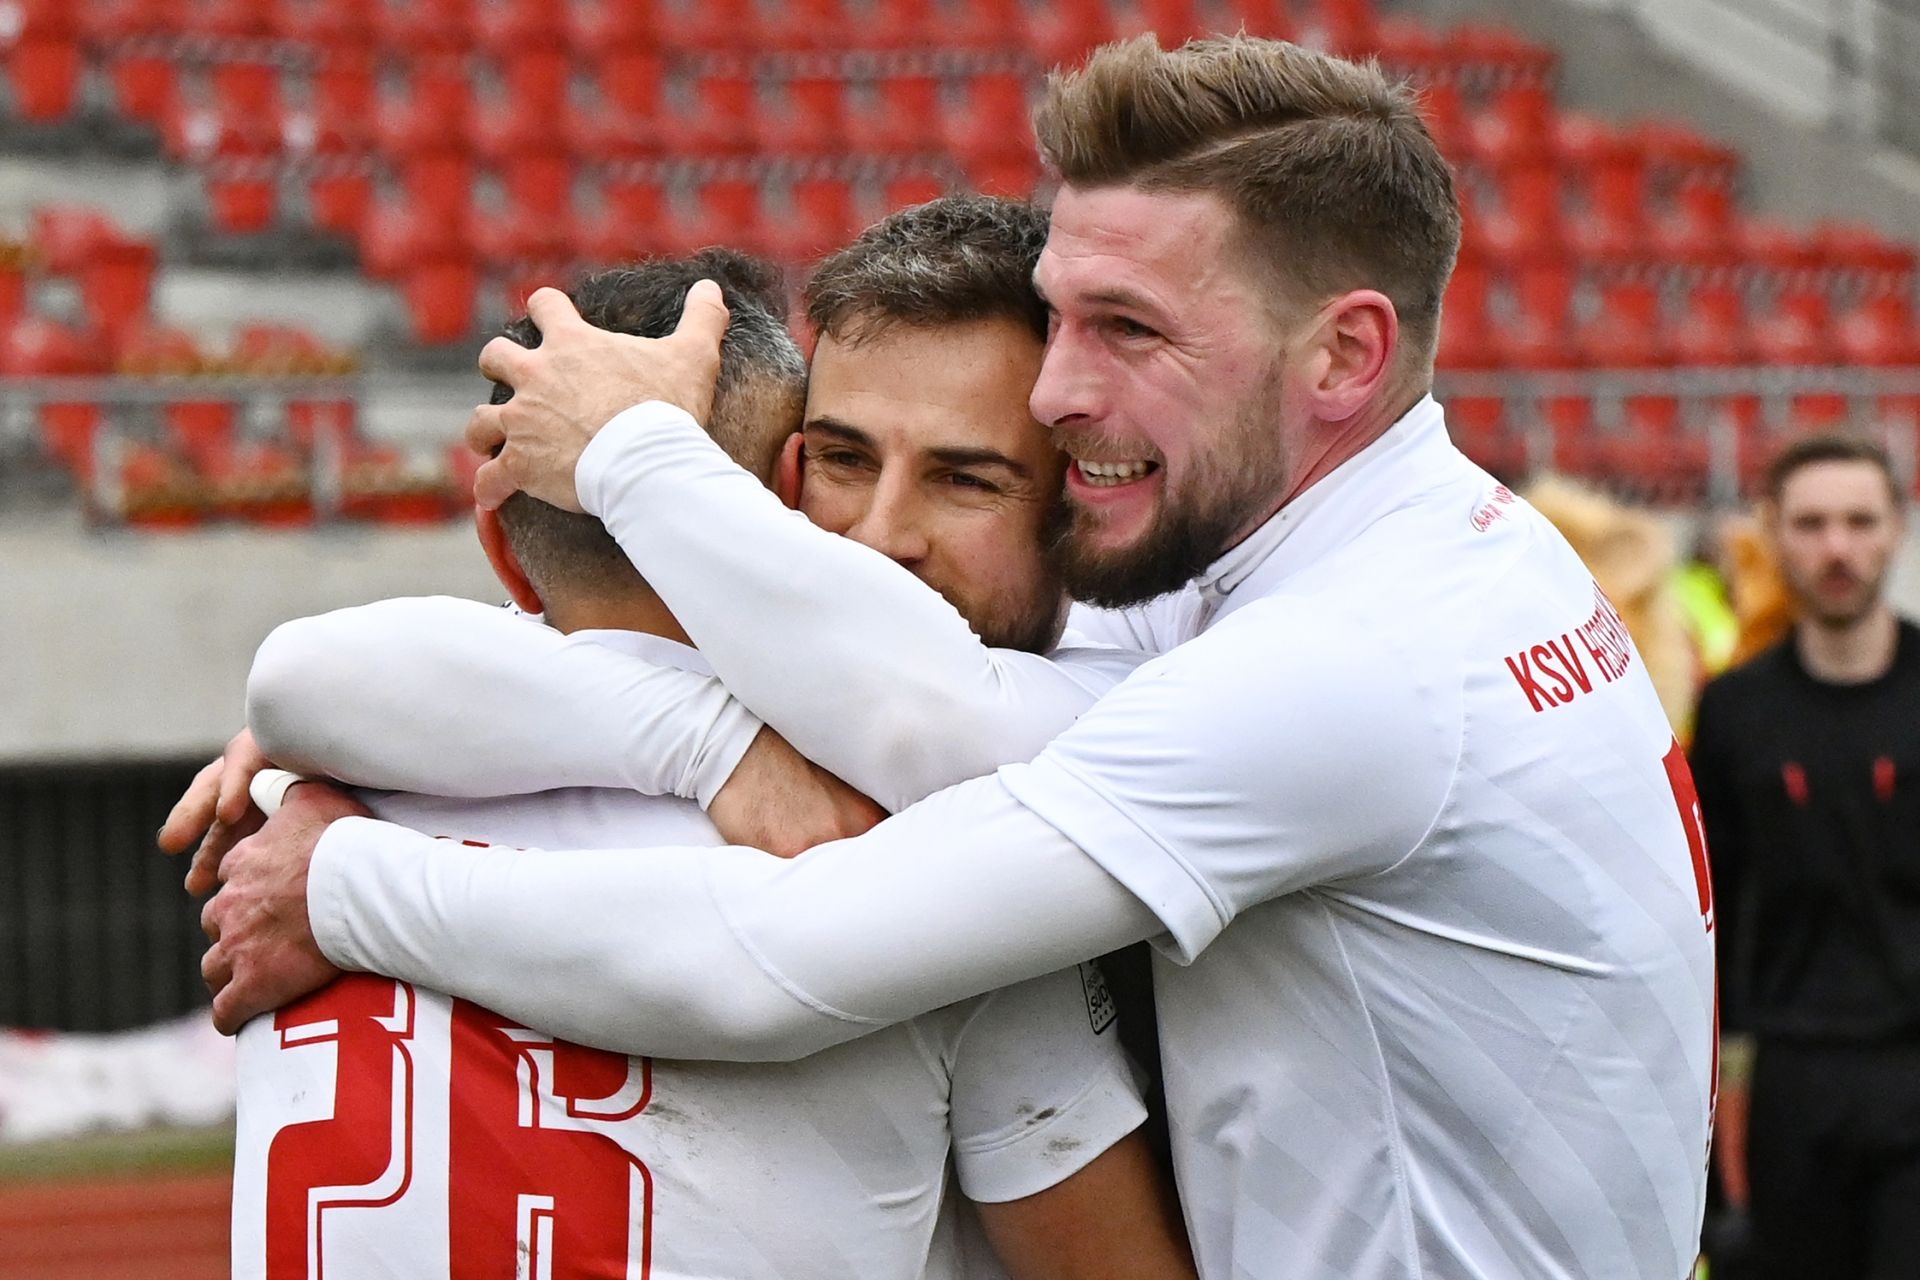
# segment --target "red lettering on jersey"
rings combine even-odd
[[[1784,762],[1781,768],[1782,778],[1788,797],[1795,805],[1804,807],[1809,802],[1810,792],[1805,770],[1798,762]]]
[[[561,1280],[628,1280],[630,1256],[637,1258],[641,1277],[650,1273],[651,1177],[647,1167],[594,1125],[627,1121],[643,1112],[651,1098],[651,1062],[588,1049],[527,1029],[464,1001],[454,1002],[450,1140],[449,1229],[455,1243],[451,1280],[479,1280],[501,1274],[500,1259],[524,1257],[526,1274]]]
[[[1499,485],[1493,490],[1489,500],[1476,509],[1470,518],[1471,527],[1477,532],[1485,532],[1494,522],[1505,514],[1502,508],[1515,502],[1515,496],[1505,485]]]
[[[1692,862],[1699,908],[1705,930],[1710,937],[1715,932],[1715,916],[1709,852],[1706,845],[1703,819],[1694,782],[1682,748],[1676,739],[1661,761],[1677,806]],[[1709,1081],[1708,1117],[1709,1151],[1717,1106],[1718,1085],[1720,1070],[1720,1004],[1716,969],[1713,1001],[1711,1059]]]
[[[1882,756],[1875,759],[1873,769],[1874,787],[1877,798],[1883,803],[1889,803],[1894,799],[1896,774],[1894,761],[1890,757]]]
[[[376,1207],[394,1203],[406,1190],[412,1179],[412,1061],[405,1043],[413,1038],[414,992],[409,985],[370,975],[348,975],[274,1015],[283,1051],[327,1043],[336,1045],[336,1089],[330,1118],[289,1125],[276,1134],[269,1148],[267,1182],[266,1265],[267,1280],[318,1280],[324,1274],[324,1237],[327,1210],[339,1207]]]
[[[1527,696],[1535,713],[1560,705],[1558,701],[1534,678],[1527,652],[1523,651],[1506,658],[1506,664],[1521,689]]]
[[[1560,640],[1551,642],[1551,646],[1559,658],[1564,669],[1578,685],[1582,693],[1592,693],[1593,685],[1585,670],[1570,635],[1564,634]]]

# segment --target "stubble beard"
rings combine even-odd
[[[1280,501],[1286,481],[1286,460],[1274,427],[1271,409],[1278,389],[1277,375],[1237,411],[1230,436],[1212,453],[1195,457],[1191,474],[1177,491],[1168,482],[1147,529],[1130,544],[1117,548],[1097,548],[1098,516],[1068,500],[1066,518],[1049,552],[1070,597],[1101,608],[1125,608],[1180,590],[1218,560],[1251,525]]]

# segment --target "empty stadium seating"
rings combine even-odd
[[[1445,315],[1442,370],[1513,375],[1771,366],[1905,368],[1920,358],[1912,249],[1855,226],[1788,227],[1750,217],[1739,204],[1740,157],[1679,121],[1608,122],[1560,107],[1554,50],[1492,25],[1439,29],[1378,12],[1371,0],[217,0],[24,0],[0,76],[12,118],[39,128],[99,111],[149,128],[163,153],[200,182],[199,218],[210,234],[243,245],[288,232],[346,243],[367,275],[394,287],[412,343],[456,347],[538,284],[587,265],[725,241],[804,264],[886,210],[959,186],[1023,194],[1040,178],[1027,113],[1042,70],[1105,40],[1153,29],[1168,43],[1207,31],[1245,29],[1349,53],[1371,53],[1421,86],[1429,125],[1456,166],[1467,232]],[[1667,474],[1695,466],[1704,420],[1732,423],[1743,450],[1756,454],[1784,432],[1841,421],[1852,409],[1844,395],[1811,391],[1782,396],[1637,393],[1622,398],[1461,396],[1452,405],[1457,436],[1502,471],[1543,464]],[[0,323],[23,317],[0,362],[21,373],[85,365],[188,376],[245,359],[200,357],[149,322],[156,249],[78,211],[49,209],[35,226],[33,268],[75,280],[85,313],[65,330],[31,314],[26,261],[0,257]],[[428,508],[402,499],[413,462],[355,449],[348,431],[345,466],[357,477],[340,509],[389,519]],[[154,444],[190,471],[279,475],[286,459],[232,445],[207,432]],[[84,405],[61,409],[60,457],[83,456]],[[1875,410],[1914,415],[1920,397],[1885,397]],[[217,420],[184,405],[168,421]],[[268,509],[236,499],[226,512]]]

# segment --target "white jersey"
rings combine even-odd
[[[400,967],[525,1007],[566,981],[566,954],[493,961],[494,942],[528,914],[557,923],[609,893],[623,902],[625,932],[575,940],[585,954],[624,955],[636,929],[658,954],[697,949],[700,968],[624,965],[617,987],[568,1009],[571,1033],[630,1051],[737,1057],[786,1055],[1164,930],[1156,983],[1172,1139],[1186,1217],[1202,1276],[1324,1280],[1679,1280],[1691,1272],[1703,1203],[1714,1063],[1711,901],[1690,778],[1638,655],[1590,575],[1555,529],[1455,450],[1430,399],[1237,546],[1198,583],[1130,620],[1127,635],[1176,645],[1134,672],[1028,763],[937,793],[870,832],[781,865],[742,851],[659,851],[608,875],[588,856],[555,851],[538,894],[500,857],[455,879],[408,833],[353,819],[336,824],[315,850],[308,890],[316,941],[337,963]],[[718,563],[767,564],[759,545],[689,555],[721,523],[688,524],[675,539],[645,514],[664,497],[633,462],[645,434],[615,422],[582,455],[579,492],[612,529],[648,533],[625,546],[695,635],[724,626],[738,592],[667,591],[639,546],[689,575]],[[753,711],[783,729],[779,683],[826,660],[827,582],[777,559],[797,598],[746,592],[755,635],[783,641],[712,656],[730,688],[742,664],[761,664]],[[879,610],[839,644],[857,656],[891,649]],[[839,731],[856,733],[863,706],[851,704]]]
[[[1457,454],[1430,400],[1360,457],[1292,505],[1191,589],[1134,615],[1133,639],[1185,624],[1185,645],[1146,668],[1032,765],[1002,772],[1009,791],[1152,905],[1170,932],[1155,978],[1179,1183],[1203,1274],[1394,1280],[1415,1277],[1681,1277],[1691,1274],[1703,1204],[1714,1046],[1711,913],[1692,782],[1622,622],[1563,539],[1534,511]],[[1303,749],[1274,754],[1275,716]]]
[[[1098,972],[1087,968],[1017,984],[791,1064],[750,1065],[649,1060],[585,1049],[417,986],[367,974],[353,974],[240,1032],[232,1275],[337,1280],[511,1275],[712,1280],[813,1276],[900,1278],[993,1274],[948,1215],[950,1166],[969,1199],[1002,1202],[1058,1184],[1138,1125],[1145,1113],[1114,1033]],[[605,849],[640,843],[717,846],[720,837],[695,804],[616,791],[578,789],[496,801],[369,793],[364,797],[379,816],[449,840],[521,847],[545,842]],[[657,663],[699,670],[693,650],[633,633],[590,633],[594,639]]]

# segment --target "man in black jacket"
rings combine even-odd
[[[1890,1280],[1920,1275],[1920,629],[1893,613],[1883,588],[1905,528],[1899,487],[1884,450],[1858,438],[1818,437],[1797,442],[1776,461],[1768,477],[1767,522],[1802,619],[1785,642],[1709,684],[1700,706],[1692,759],[1715,877],[1722,991],[1723,1065],[1716,1157],[1724,1188],[1735,1207],[1750,1207],[1760,1274],[1780,1278]]]

